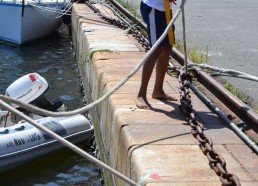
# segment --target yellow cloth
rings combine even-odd
[[[168,25],[172,18],[172,17],[170,9],[170,4],[169,0],[164,0],[164,5],[166,17],[167,26]],[[168,34],[169,40],[169,44],[173,45],[174,44],[175,44],[174,32],[172,26],[169,30]]]

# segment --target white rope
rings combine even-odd
[[[104,101],[124,84],[138,71],[151,55],[156,49],[168,33],[169,29],[170,29],[182,10],[182,8],[186,1],[182,1],[180,7],[173,18],[168,25],[164,32],[161,36],[140,62],[129,74],[114,87],[100,98],[94,102],[82,108],[67,112],[53,112],[42,109],[29,104],[26,104],[18,100],[0,94],[0,105],[23,118],[26,121],[30,123],[34,126],[50,135],[51,137],[80,155],[85,158],[99,166],[107,170],[130,185],[139,185],[123,175],[102,162],[92,156],[86,152],[76,146],[55,133],[44,126],[37,123],[31,118],[16,109],[4,102],[4,101],[17,104],[26,109],[32,112],[38,113],[39,115],[60,116],[69,116],[81,113],[84,113],[90,109]]]
[[[67,12],[67,9],[66,9],[68,6],[67,4],[66,7],[62,8],[64,9],[52,8],[44,6],[37,5],[33,4],[30,4],[30,5],[39,9],[40,9],[44,10],[42,12],[45,10],[46,11],[57,13],[66,15],[67,13],[68,12],[69,14],[69,15],[73,12],[69,10]],[[68,5],[70,6],[72,5]]]
[[[72,5],[71,0],[69,0],[66,4],[66,5],[63,10],[61,9],[56,8],[52,8],[44,6],[34,4],[30,3],[28,4],[36,8],[41,10],[38,10],[38,13],[42,16],[49,19],[58,19],[64,15],[70,15],[73,13],[69,10],[72,8],[73,4]],[[47,16],[42,13],[43,12],[45,11],[52,12],[52,13],[56,13],[57,15],[53,17]],[[75,3],[79,2],[77,1],[75,2],[73,3]]]
[[[198,66],[199,68],[212,70],[218,72],[218,76],[220,74],[227,74],[232,76],[237,77],[243,78],[251,80],[258,81],[258,77],[242,72],[230,69],[220,68],[212,66],[205,64],[190,64],[187,66],[191,67],[194,66]]]
[[[77,153],[83,157],[94,163],[99,166],[107,170],[118,177],[131,185],[135,185],[137,186],[137,183],[136,183],[110,167],[81,149],[75,145],[63,138],[44,126],[38,123],[31,118],[14,108],[1,100],[0,101],[0,105],[1,105],[8,110],[12,111],[11,112],[16,114],[21,117],[26,121],[30,123],[35,127],[43,131],[53,138],[54,139],[55,139],[59,142],[73,151]]]
[[[53,112],[45,110],[29,104],[24,103],[20,101],[1,94],[0,95],[0,99],[10,103],[13,103],[22,107],[34,113],[45,116],[57,116],[55,117],[64,116],[69,116],[77,114],[83,114],[85,113],[92,108],[106,100],[106,99],[116,91],[130,79],[142,66],[156,49],[162,41],[166,36],[168,32],[168,31],[178,17],[180,12],[181,12],[182,8],[180,8],[184,6],[185,1],[182,1],[180,7],[175,14],[173,18],[168,25],[164,32],[149,51],[148,51],[144,57],[129,74],[114,87],[97,100],[90,104],[78,109],[72,111],[60,112]]]

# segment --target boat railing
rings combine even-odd
[[[25,0],[25,4],[58,4],[60,3],[65,4],[70,0]],[[22,4],[22,0],[0,0],[0,3],[13,4]]]

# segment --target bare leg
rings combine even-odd
[[[146,96],[147,94],[147,89],[150,78],[153,71],[153,69],[158,58],[160,53],[160,49],[159,46],[145,63],[143,66],[142,75],[142,77],[140,89],[138,95],[136,99],[136,106],[141,109],[153,109],[147,100]]]
[[[171,50],[171,46],[162,46],[161,54],[159,56],[156,66],[156,79],[154,88],[153,92],[152,97],[158,99],[162,99],[174,101],[178,100],[176,98],[169,95],[164,92],[163,87],[164,80],[167,69],[168,64],[169,60],[169,58]]]

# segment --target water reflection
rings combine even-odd
[[[58,33],[50,37],[39,40],[20,47],[0,41],[0,85],[0,93],[4,94],[7,87],[15,80],[23,75],[33,72],[37,72],[46,79],[50,87],[46,96],[51,101],[55,100],[58,97],[62,99],[68,110],[72,110],[83,106],[80,90],[78,77],[78,70],[73,58],[73,51],[71,47],[70,38],[66,28],[62,27]],[[26,164],[26,165],[8,172],[0,174],[0,185],[33,185],[37,186],[46,185],[50,186],[59,185],[101,185],[97,171],[97,167],[69,150],[65,150],[42,158]],[[89,151],[89,146],[84,145],[84,149]]]
[[[83,159],[78,155],[67,149],[66,150],[60,151],[56,153],[28,163],[23,166],[7,172],[1,174],[0,184],[8,186],[14,185],[32,185],[36,186],[72,185],[100,185],[99,177],[96,166],[87,161]],[[87,151],[87,148],[80,146],[82,148]]]
[[[79,108],[82,105],[78,79],[77,78],[77,67],[73,60],[73,51],[71,47],[69,35],[68,36],[67,32],[64,27],[60,31],[60,33],[47,38],[30,43],[21,47],[15,46],[4,42],[0,42],[0,62],[1,66],[0,75],[0,84],[1,82],[0,92],[4,93],[6,88],[14,81],[18,78],[25,74],[33,72],[37,72],[46,79],[50,86],[48,96],[54,99],[59,96],[67,97],[70,96],[70,99],[65,99],[66,105],[69,109]]]

